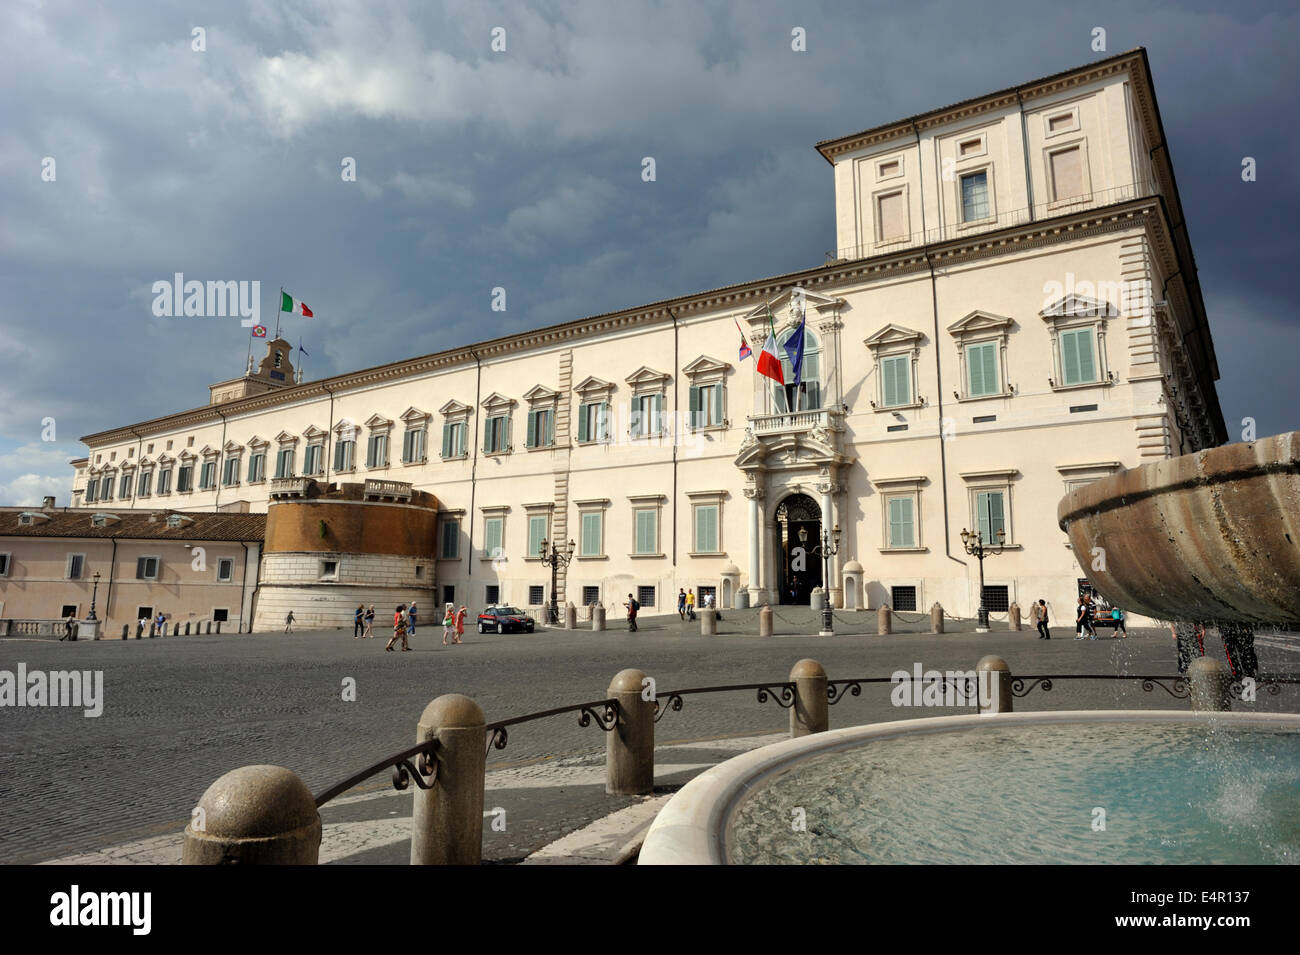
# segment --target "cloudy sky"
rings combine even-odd
[[[813,143],[1146,45],[1219,353],[1221,402],[1233,436],[1250,416],[1261,435],[1300,427],[1300,325],[1291,291],[1300,200],[1296,111],[1300,10],[1294,3],[1120,3],[912,2],[881,10],[865,3],[685,2],[379,2],[71,3],[7,0],[0,12],[0,504],[35,504],[46,493],[66,504],[80,435],[206,403],[208,383],[241,374],[249,341],[237,318],[155,318],[152,285],[181,271],[188,279],[261,281],[263,319],[273,324],[280,285],[312,305],[318,318],[286,322],[309,352],[310,378],[820,263],[834,244],[832,173]],[[1257,182],[1241,182],[1242,157],[1257,159]],[[507,312],[490,310],[494,286],[507,288]],[[643,156],[656,158],[657,182],[641,181]],[[806,30],[807,52],[791,50],[793,28]],[[356,182],[342,181],[342,157],[355,159]],[[1092,50],[1093,28],[1106,29],[1106,53]],[[504,29],[505,52],[491,49],[496,27]]]

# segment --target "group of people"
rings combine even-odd
[[[1097,606],[1089,593],[1079,596],[1076,614],[1076,640],[1085,639],[1085,635],[1092,640],[1097,640],[1095,617]],[[1049,613],[1045,600],[1040,599],[1031,604],[1031,620],[1035,625],[1041,639],[1050,640]],[[1115,627],[1117,637],[1127,637],[1126,620],[1124,611],[1117,607],[1111,609],[1110,615]]]
[[[1217,626],[1223,643],[1225,655],[1233,678],[1239,680],[1245,677],[1255,677],[1258,673],[1258,662],[1254,646],[1254,630],[1249,626],[1224,623]],[[1170,624],[1170,632],[1176,644],[1178,670],[1181,674],[1186,672],[1194,658],[1206,656],[1205,645],[1206,627],[1202,622],[1176,622]]]
[[[415,635],[418,616],[417,603],[413,600],[409,605],[401,604],[395,608],[393,628],[393,635],[385,646],[385,651],[394,652],[396,642],[401,641],[401,651],[410,651],[409,640]],[[445,606],[443,624],[443,645],[462,644],[467,607],[462,604],[458,611],[453,603],[447,602]],[[360,604],[354,613],[354,639],[373,638],[372,632],[375,610],[373,604],[368,608]]]
[[[681,619],[694,621],[696,617],[695,609],[696,599],[693,589],[686,590],[680,588],[677,600],[677,610]],[[714,595],[711,591],[702,595],[702,604],[704,608],[711,610],[714,606]]]

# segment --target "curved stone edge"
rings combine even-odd
[[[724,827],[734,806],[768,776],[802,758],[865,741],[914,734],[986,729],[1012,725],[1093,722],[1129,722],[1201,724],[1282,725],[1300,729],[1300,714],[1264,714],[1229,712],[1204,713],[1181,710],[1070,710],[919,718],[850,727],[787,740],[734,757],[700,774],[684,786],[658,814],[647,833],[638,860],[639,865],[727,865]]]

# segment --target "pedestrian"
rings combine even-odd
[[[292,632],[292,626],[294,622],[294,615],[291,609],[286,617],[284,633],[288,633]]]
[[[354,639],[360,639],[364,631],[364,623],[365,609],[364,605],[358,605],[354,613]]]
[[[1040,638],[1050,640],[1050,630],[1048,625],[1049,617],[1048,609],[1043,599],[1040,599],[1034,607],[1034,611]]]
[[[1076,621],[1076,640],[1083,640],[1085,632],[1093,639],[1097,638],[1091,617],[1092,613],[1090,604],[1085,596],[1079,596]]]
[[[627,613],[628,628],[629,632],[637,632],[637,624],[636,620],[639,607],[638,601],[629,593],[627,602],[625,602],[625,606]]]
[[[407,636],[407,609],[405,605],[397,605],[394,615],[393,634],[384,649],[391,652],[396,642],[401,639],[404,651],[408,649]]]
[[[463,644],[463,639],[466,618],[467,616],[467,607],[462,604],[455,616],[455,622],[456,634],[454,638],[454,643]]]
[[[73,627],[73,615],[69,614],[64,621],[64,636],[60,638],[60,642],[71,639]]]
[[[443,624],[444,630],[442,642],[444,646],[448,645],[449,637],[455,642],[454,638],[455,634],[455,617],[453,604],[447,603],[445,607]]]
[[[679,593],[677,599],[677,608],[679,613],[679,617],[684,621],[686,617],[686,606],[687,598],[684,589],[679,588]]]
[[[1247,677],[1253,678],[1257,676],[1258,664],[1254,646],[1254,636],[1253,627],[1249,625],[1223,623],[1218,627],[1232,675],[1237,680]]]
[[[164,614],[159,610],[155,621],[158,634],[161,637],[165,636],[166,624],[166,619]]]
[[[142,637],[144,630],[148,623],[148,618],[142,617],[137,622],[136,640]]]
[[[1128,636],[1125,621],[1125,613],[1120,608],[1116,607],[1112,609],[1111,616],[1115,626],[1116,636],[1121,636],[1126,638]]]
[[[415,628],[417,615],[416,604],[414,600],[410,604],[407,612],[408,622],[408,631],[411,637],[415,635]]]
[[[1203,656],[1203,645],[1198,632],[1200,625],[1184,622],[1175,622],[1170,624],[1170,632],[1176,643],[1177,662],[1179,673],[1185,673],[1194,657]]]
[[[363,638],[373,638],[373,625],[376,614],[374,605],[370,605],[364,616],[364,627]]]
[[[687,616],[688,620],[694,621],[696,619],[695,608],[695,597],[693,589],[687,591],[686,604]]]

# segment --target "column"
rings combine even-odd
[[[744,492],[749,499],[749,524],[748,531],[749,581],[750,605],[755,607],[759,604],[761,592],[759,577],[760,560],[759,545],[760,507],[759,492],[757,488],[746,488]]]
[[[841,489],[829,480],[829,471],[817,486],[821,496],[821,520],[829,541],[833,544],[833,529],[835,525],[834,496]],[[843,592],[838,553],[829,558],[827,565],[827,574],[829,578],[824,584],[831,607],[843,608]]]

